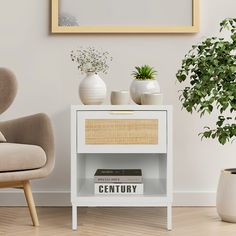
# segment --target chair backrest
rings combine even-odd
[[[0,67],[0,114],[7,110],[8,108],[12,103],[13,102],[17,92],[17,81],[15,75],[9,69],[3,68]]]

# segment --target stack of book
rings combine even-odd
[[[143,187],[142,170],[140,169],[97,169],[97,170],[94,176],[94,190],[95,194],[111,195],[115,194],[124,195],[128,195],[143,194]]]

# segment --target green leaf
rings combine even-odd
[[[140,80],[150,80],[155,79],[155,77],[157,73],[158,72],[154,70],[154,68],[147,65],[143,65],[145,66],[139,66],[141,67],[137,66],[135,67],[135,71],[132,72],[132,77],[133,75],[135,79]]]

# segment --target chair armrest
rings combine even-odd
[[[28,144],[41,146],[45,152],[47,157],[47,162],[45,166],[50,173],[53,168],[55,160],[54,153],[54,140],[52,127],[51,122],[49,118],[46,114],[41,113],[37,114],[12,120],[0,122],[0,130],[3,134],[8,142],[13,143]]]

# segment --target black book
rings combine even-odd
[[[94,176],[94,182],[98,182],[96,183],[103,182],[109,183],[111,182],[118,183],[116,182],[131,183],[141,183],[142,181],[142,170],[140,169],[97,169],[97,170]]]

